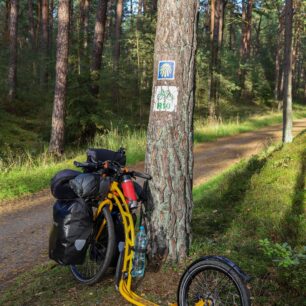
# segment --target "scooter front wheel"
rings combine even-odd
[[[251,305],[249,292],[245,282],[234,268],[226,263],[212,257],[213,258],[200,260],[195,262],[186,270],[181,279],[178,290],[178,306],[215,306],[220,305],[243,306],[247,306]]]

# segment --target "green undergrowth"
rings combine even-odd
[[[85,150],[76,152],[72,151],[69,152],[59,160],[49,155],[46,149],[45,152],[36,157],[32,157],[30,153],[24,153],[16,156],[13,152],[8,155],[6,162],[0,162],[0,200],[11,199],[15,198],[38,191],[49,186],[50,180],[55,173],[63,169],[68,168],[74,169],[73,160],[81,161],[85,161],[86,157]],[[128,130],[125,134],[121,134],[115,129],[107,135],[96,136],[93,143],[88,147],[101,147],[116,150],[120,147],[125,147],[127,151],[127,164],[132,165],[144,159],[145,141],[145,131],[136,131],[132,132]]]
[[[253,116],[247,119],[242,120],[238,117],[234,118],[224,121],[221,118],[210,121],[209,120],[201,121],[196,122],[195,127],[195,132],[194,136],[195,140],[195,143],[210,142],[222,137],[230,136],[246,132],[254,131],[261,128],[268,126],[282,123],[282,113],[274,113],[273,112],[263,115],[259,115]],[[296,119],[306,118],[306,111],[301,109],[301,110],[295,112],[294,118]]]
[[[23,118],[21,119],[17,117],[5,112],[0,108],[0,151],[6,150],[6,147],[17,148],[24,148],[36,150],[40,147],[41,140],[36,132],[31,129],[35,123],[35,121]]]
[[[74,160],[84,161],[86,157],[85,154],[85,149],[75,148],[69,148],[64,156],[59,160],[48,155],[46,149],[40,154],[34,155],[29,151],[22,151],[9,147],[0,150],[0,201],[4,200],[17,198],[21,196],[33,193],[48,187],[51,177],[58,171],[65,168],[71,168]],[[270,113],[265,115],[252,117],[243,121],[236,119],[230,119],[224,122],[220,119],[213,121],[195,122],[195,142],[198,143],[202,142],[213,141],[218,138],[258,129],[262,127],[275,124],[281,121],[281,113]],[[132,165],[140,161],[144,161],[146,145],[146,131],[141,129],[137,130],[131,130],[128,128],[119,130],[115,128],[111,129],[108,133],[97,135],[88,147],[98,147],[116,150],[120,147],[126,148],[128,164]],[[303,107],[296,111],[295,117],[298,118],[306,117],[306,112]]]
[[[118,292],[116,301],[114,298],[115,290],[114,288],[113,279],[111,275],[95,286],[87,286],[79,284],[73,278],[68,268],[59,266],[50,262],[36,267],[29,272],[24,273],[18,277],[14,284],[0,294],[0,305],[6,305],[15,306],[20,305],[27,306],[38,305],[36,306],[49,305],[63,305],[67,306],[84,305],[113,305],[124,304],[117,301],[122,301]]]
[[[192,224],[194,239],[192,249],[193,256],[196,257],[200,254],[215,254],[227,256],[239,265],[255,279],[251,282],[254,305],[304,305],[305,300],[302,294],[305,288],[306,277],[305,273],[306,263],[305,259],[306,231],[305,200],[306,132],[296,138],[293,143],[274,148],[274,152],[271,152],[271,147],[265,152],[246,161],[241,162],[220,176],[201,186],[194,191],[194,208]],[[299,256],[300,260],[295,261]]]
[[[282,250],[276,245],[282,245],[285,241],[297,254],[305,243],[305,232],[306,228],[304,207],[305,167],[305,154],[306,132],[296,138],[292,144],[281,146],[271,146],[259,155],[239,163],[222,174],[194,190],[194,208],[192,221],[193,241],[189,262],[204,255],[222,255],[228,257],[242,267],[244,271],[254,277],[251,286],[253,305],[304,305],[303,292],[305,281],[305,265],[301,262],[288,268],[279,267],[275,258],[270,259],[259,240],[265,240],[265,249],[269,251],[275,244],[276,248],[271,254],[277,257]],[[83,286],[76,282],[67,268],[61,267],[50,262],[43,265],[38,265],[31,271],[22,274],[7,288],[0,294],[0,305],[125,305],[119,294],[114,288],[112,273],[99,284],[92,286]],[[162,305],[167,305],[166,301],[174,299],[176,292],[174,287],[170,285],[172,279],[178,280],[178,273],[182,272],[182,268],[174,265],[164,266],[160,274],[148,274],[146,278],[152,277],[152,281],[157,283],[151,287],[141,286],[138,292],[150,299]],[[158,283],[166,275],[169,279],[168,299],[161,295]]]

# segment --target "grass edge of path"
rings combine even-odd
[[[73,168],[73,161],[77,160],[81,161],[85,160],[85,153],[79,151],[75,154],[70,153],[60,161],[49,156],[46,152],[35,158],[28,154],[22,157],[12,157],[10,166],[2,165],[0,159],[0,204],[6,200],[12,200],[35,193],[49,186],[50,180],[55,173],[62,169],[69,168]],[[195,145],[205,142],[211,142],[226,136],[231,136],[246,132],[255,131],[267,126],[275,125],[281,123],[282,117],[280,113],[270,113],[266,115],[254,116],[242,122],[230,120],[224,123],[220,122],[215,122],[212,124],[198,124],[195,130]],[[133,165],[144,160],[146,143],[146,132],[141,130],[139,131],[128,131],[122,135],[118,130],[114,129],[107,135],[97,135],[91,147],[101,147],[115,150],[122,146],[127,149],[127,160],[129,165]],[[295,113],[295,119],[306,118],[306,111],[300,110]]]

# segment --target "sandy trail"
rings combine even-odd
[[[50,227],[52,223],[52,205],[54,200],[50,194],[49,190],[44,190],[34,195],[0,204],[0,290],[4,288],[9,282],[21,272],[26,270],[37,264],[48,260],[48,238]],[[205,182],[214,176],[222,172],[230,166],[244,158],[248,158],[252,155],[257,153],[270,143],[281,139],[281,125],[263,128],[254,132],[245,133],[234,136],[222,138],[214,142],[201,144],[196,146],[194,151],[195,155],[194,174],[194,185],[198,185]],[[294,121],[294,135],[306,129],[306,119]],[[144,166],[143,162],[132,168],[142,170]]]

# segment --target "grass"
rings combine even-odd
[[[266,238],[275,243],[288,242],[296,251],[306,244],[305,188],[305,179],[306,153],[305,149],[306,132],[295,139],[292,144],[270,147],[259,155],[241,162],[215,178],[194,190],[194,208],[192,221],[193,241],[189,261],[204,255],[223,255],[233,260],[255,279],[251,283],[252,289],[253,305],[305,305],[303,295],[305,280],[305,264],[296,265],[286,269],[280,268],[265,254],[260,246],[259,240]],[[124,305],[123,301],[113,288],[113,276],[109,276],[99,284],[89,287],[80,285],[74,281],[68,270],[50,263],[35,267],[32,271],[20,275],[15,282],[0,295],[0,305]],[[164,305],[169,301],[174,301],[179,277],[177,272],[182,270],[178,267],[165,266],[159,274],[149,274],[146,278],[148,282],[141,286],[140,291],[145,294],[156,302],[161,301]],[[163,278],[167,279],[167,287],[165,292],[162,286],[157,286],[158,282],[163,282]]]
[[[194,216],[192,222],[194,239],[192,252],[195,257],[199,254],[217,254],[226,256],[238,263],[241,267],[255,278],[253,284],[254,288],[253,292],[257,297],[254,305],[301,305],[305,302],[301,296],[306,279],[304,274],[300,272],[306,265],[294,266],[289,269],[281,269],[264,254],[260,246],[259,240],[267,238],[269,241],[282,243],[287,242],[298,254],[306,243],[306,222],[304,197],[306,152],[305,153],[306,132],[295,139],[293,143],[277,149],[272,154],[268,151],[248,161],[244,161],[208,183],[194,190]]]
[[[45,152],[34,158],[30,154],[26,152],[21,155],[16,155],[12,152],[7,153],[6,161],[1,163],[0,159],[0,200],[12,199],[28,194],[33,193],[49,186],[50,180],[54,174],[60,170],[67,168],[73,168],[73,160],[82,161],[86,160],[85,153],[69,151],[60,161],[48,154],[47,149]],[[127,150],[127,160],[128,164],[132,165],[144,159],[145,143],[145,131],[136,131],[132,132],[128,130],[125,134],[121,134],[115,129],[107,135],[98,135],[89,147],[102,147],[116,150],[121,146],[125,146]]]
[[[195,127],[195,132],[194,136],[195,140],[195,143],[210,142],[222,137],[230,136],[235,135],[241,133],[253,131],[267,126],[279,124],[282,122],[282,113],[274,113],[272,112],[265,115],[256,115],[241,121],[239,117],[232,119],[226,120],[224,123],[221,118],[213,121],[206,120],[202,122],[200,121],[196,122]],[[306,118],[306,111],[300,110],[295,113],[295,119]]]
[[[32,153],[13,150],[9,147],[0,153],[0,201],[17,198],[23,195],[31,194],[49,186],[50,179],[60,169],[72,167],[73,160],[77,160],[82,161],[86,159],[85,150],[70,148],[65,155],[60,161],[49,156],[46,150],[42,153],[33,157]],[[270,113],[265,115],[252,117],[241,122],[237,117],[235,120],[228,120],[224,122],[220,119],[213,122],[203,122],[197,121],[195,124],[195,143],[213,141],[221,137],[233,135],[244,132],[251,131],[270,125],[276,124],[281,122],[281,113]],[[132,165],[140,161],[144,160],[146,145],[146,132],[143,130],[131,130],[127,127],[119,131],[116,127],[107,134],[101,135],[97,135],[90,146],[93,147],[101,147],[116,150],[121,146],[127,148],[127,154],[128,164]],[[303,107],[295,112],[295,118],[299,118],[306,117],[306,112]]]

